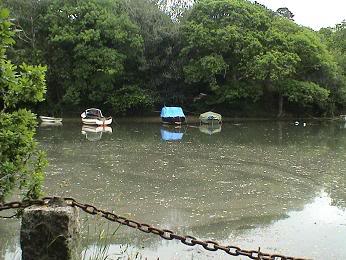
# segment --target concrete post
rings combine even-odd
[[[60,198],[55,198],[46,206],[32,206],[25,209],[23,215],[20,236],[20,241],[22,252],[22,259],[25,260],[52,260],[63,260],[78,259],[77,254],[77,245],[79,229],[79,217],[77,209],[66,205],[65,201]]]

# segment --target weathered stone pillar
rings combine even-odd
[[[77,245],[79,228],[79,218],[77,209],[66,205],[65,201],[60,198],[55,198],[46,206],[32,206],[25,209],[23,215],[20,236],[20,241],[22,252],[22,260],[39,260],[44,259],[55,260],[63,260],[78,259],[76,245]]]

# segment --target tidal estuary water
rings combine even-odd
[[[69,196],[107,210],[112,210],[119,215],[162,228],[170,229],[182,235],[191,235],[201,239],[217,241],[225,245],[236,245],[243,249],[256,250],[260,247],[262,252],[317,259],[346,259],[346,127],[340,123],[307,122],[305,128],[301,123],[297,126],[292,122],[228,122],[219,127],[201,127],[197,124],[179,129],[163,127],[159,124],[131,123],[116,123],[107,129],[83,128],[79,121],[70,120],[59,126],[42,126],[38,128],[37,138],[41,147],[46,151],[49,163],[44,188],[45,195]],[[82,236],[80,244],[81,259],[98,259],[102,253],[110,259],[217,259],[248,259],[239,257],[231,257],[222,252],[209,252],[199,246],[189,247],[176,241],[166,241],[157,236],[122,226],[116,231],[119,226],[81,212],[82,224]],[[0,219],[0,259],[20,259],[19,237],[20,221],[15,219]]]

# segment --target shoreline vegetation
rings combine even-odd
[[[323,122],[338,121],[342,122],[346,121],[338,117],[331,118],[325,117],[318,118],[316,117],[286,117],[282,118],[272,117],[227,117],[227,116],[222,119],[223,123],[227,123],[250,122],[262,121],[281,122],[291,122],[293,123],[297,121],[301,123],[304,122]],[[115,118],[113,124],[110,126],[116,126],[116,124],[123,123],[161,123],[161,119],[158,114],[157,116],[151,115],[142,116],[141,117],[135,116],[119,117]],[[187,115],[187,125],[194,124],[200,124],[199,116],[193,115]],[[77,122],[81,122],[80,118],[73,116],[64,117],[64,122],[72,123]]]
[[[189,111],[214,111],[226,116],[268,117],[332,117],[345,114],[346,94],[346,22],[316,31],[295,23],[293,13],[287,8],[280,8],[275,12],[260,4],[244,0],[204,0],[187,2],[182,0],[167,1],[145,0],[88,0],[82,1],[40,0],[4,0],[2,5],[10,10],[10,17],[17,32],[14,38],[17,43],[9,48],[7,55],[16,64],[26,63],[47,66],[47,92],[45,102],[31,107],[33,111],[42,115],[61,117],[89,107],[97,107],[114,116],[123,115],[139,115],[144,112],[157,110],[163,106],[180,106]]]

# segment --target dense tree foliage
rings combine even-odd
[[[105,103],[114,106],[112,102],[117,95],[116,91],[132,82],[135,77],[142,53],[143,40],[139,33],[138,26],[131,21],[124,10],[124,6],[119,1],[62,1],[58,0],[52,2],[47,13],[44,17],[48,30],[47,38],[53,59],[47,64],[62,71],[58,74],[49,73],[55,76],[50,78],[50,82],[58,88],[62,88],[64,94],[63,99],[64,103],[88,106],[94,106],[101,103]],[[147,102],[144,100],[138,99],[138,102]],[[148,97],[143,94],[143,98]],[[55,50],[57,55],[54,55]]]
[[[184,67],[185,79],[191,86],[194,82],[196,95],[200,91],[206,92],[210,95],[209,102],[231,102],[242,97],[257,97],[269,95],[276,96],[279,101],[278,117],[282,115],[283,102],[293,103],[297,106],[304,107],[314,104],[324,108],[328,99],[330,91],[329,80],[335,75],[335,63],[326,48],[314,32],[299,26],[288,19],[275,15],[260,6],[243,1],[218,0],[220,1],[201,0],[194,7],[187,21],[182,28],[182,35],[185,43],[180,56],[186,60]]]
[[[257,115],[256,111],[263,111],[265,115],[330,115],[343,111],[345,100],[345,23],[332,28],[323,29],[319,33],[298,25],[292,21],[293,14],[285,7],[274,12],[261,5],[244,0],[202,0],[196,1],[174,0],[71,0],[4,0],[5,4],[13,11],[18,32],[17,43],[10,55],[16,61],[24,60],[36,64],[46,64],[48,68],[47,76],[48,90],[45,111],[55,113],[59,111],[74,111],[91,106],[101,107],[115,113],[137,113],[167,104],[182,105],[199,112],[213,108],[231,114],[244,111],[247,116]]]
[[[331,105],[331,113],[336,109],[343,109],[345,105],[346,101],[346,21],[344,21],[333,28],[324,28],[319,31],[320,35],[325,43],[326,43],[331,54],[334,58],[337,63],[337,72],[334,79],[331,83],[332,87],[331,97],[330,101]]]
[[[32,64],[38,64],[42,63],[45,52],[45,47],[46,43],[45,34],[42,33],[41,28],[44,28],[43,20],[41,18],[43,14],[45,14],[50,0],[32,0],[28,1],[18,0],[2,0],[3,4],[11,10],[10,14],[13,22],[16,28],[16,33],[15,37],[16,41],[15,49],[15,53],[9,53],[13,61],[14,62],[19,64],[24,61],[29,62]]]
[[[179,66],[177,58],[180,49],[179,42],[179,36],[178,25],[172,22],[171,18],[165,13],[159,10],[168,4],[164,1],[159,1],[156,5],[154,1],[146,0],[129,0],[127,3],[127,9],[131,20],[139,26],[140,34],[143,40],[143,55],[141,59],[141,63],[136,74],[137,84],[140,84],[144,89],[149,90],[153,100],[157,103],[163,103],[170,102],[175,96],[179,95],[180,89],[176,87],[179,86]]]
[[[13,190],[12,189],[19,186],[25,191],[27,197],[34,198],[40,194],[40,186],[43,176],[43,169],[45,162],[43,153],[37,149],[37,145],[34,138],[36,123],[36,116],[24,107],[30,103],[35,103],[43,100],[46,88],[45,83],[45,72],[46,68],[41,66],[34,66],[23,64],[17,67],[8,60],[6,55],[6,51],[10,45],[14,44],[13,37],[14,33],[11,29],[12,24],[8,18],[8,10],[4,9],[0,9],[0,64],[1,68],[0,87],[0,149],[0,201]]]

